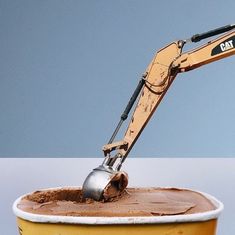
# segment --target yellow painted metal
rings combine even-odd
[[[71,224],[67,224],[59,223],[61,224],[40,223],[36,223],[17,218],[17,222],[19,230],[19,235],[92,235],[128,235],[132,234],[137,235],[196,235],[216,235],[216,230],[217,220],[215,219],[203,222],[202,221],[196,222],[179,223],[157,224],[151,224],[113,225],[91,225]]]

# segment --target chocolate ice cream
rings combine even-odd
[[[61,188],[63,189],[58,189],[42,191],[37,191],[22,198],[18,204],[18,208],[24,211],[36,214],[72,216],[106,216],[110,217],[119,216],[159,216],[185,214],[191,214],[208,211],[216,209],[212,203],[200,193],[184,189],[168,188],[128,188],[118,197],[112,199],[112,201],[106,202],[99,202],[88,199],[86,200],[82,199],[82,192],[80,188]]]

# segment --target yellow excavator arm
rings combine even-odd
[[[163,98],[178,73],[180,73],[191,70],[212,62],[235,54],[235,25],[228,25],[205,33],[193,35],[190,39],[177,41],[170,44],[158,51],[144,73],[137,86],[121,117],[119,122],[108,143],[103,148],[105,158],[102,165],[94,169],[87,177],[83,184],[83,198],[92,198],[96,200],[106,200],[121,193],[127,185],[128,179],[126,173],[120,171],[121,167],[127,156]],[[139,98],[128,127],[122,140],[117,142],[114,142],[116,136],[124,120],[125,121],[137,98]],[[208,42],[204,45],[188,52],[184,53],[182,51],[185,44],[190,41],[197,42],[201,40],[219,34],[224,34],[214,40]]]
[[[147,68],[138,85],[125,110],[121,117],[120,121],[109,142],[103,148],[105,159],[103,163],[116,170],[120,170],[122,164],[135,143],[163,98],[175,78],[177,74],[197,68],[201,66],[224,58],[235,54],[235,25],[229,25],[201,34],[197,34],[186,40],[180,40],[170,44],[158,51]],[[138,101],[125,134],[123,140],[116,142],[113,141],[122,123],[127,117],[137,97],[139,97]],[[188,42],[197,42],[203,39],[220,34],[223,33],[223,35],[214,40],[208,42],[202,46],[199,47],[188,52],[182,53],[184,45]],[[116,153],[113,157],[110,153],[115,150]]]

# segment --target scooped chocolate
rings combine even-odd
[[[111,179],[109,183],[105,188],[103,194],[104,201],[109,201],[113,200],[122,194],[123,192],[126,188],[128,184],[128,177],[127,173],[126,173],[122,171],[115,174]]]
[[[128,216],[163,216],[167,215],[190,214],[214,210],[215,206],[206,198],[201,194],[193,191],[173,188],[128,188],[115,200],[107,202],[98,202],[90,199],[86,200],[82,199],[82,192],[80,188],[64,188],[60,189],[37,191],[22,198],[17,207],[24,211],[36,214],[54,215],[73,216],[106,216],[110,217],[121,216],[123,217]]]

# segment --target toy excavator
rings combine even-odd
[[[89,174],[83,184],[83,198],[91,198],[98,201],[108,199],[113,196],[117,195],[126,188],[128,182],[126,173],[120,170],[125,159],[158,106],[178,73],[186,72],[207,64],[235,54],[235,24],[222,27],[200,34],[193,35],[190,39],[175,41],[158,51],[149,65],[146,71],[140,80],[128,104],[125,109],[115,130],[108,143],[102,148],[105,156],[103,163]],[[129,125],[125,133],[123,140],[117,142],[113,142],[124,120],[126,120],[130,111],[139,96],[139,99],[130,121]],[[189,42],[196,42],[219,34],[224,34],[217,38],[193,50],[183,53],[182,51],[185,44]],[[114,150],[115,154],[111,155]]]

